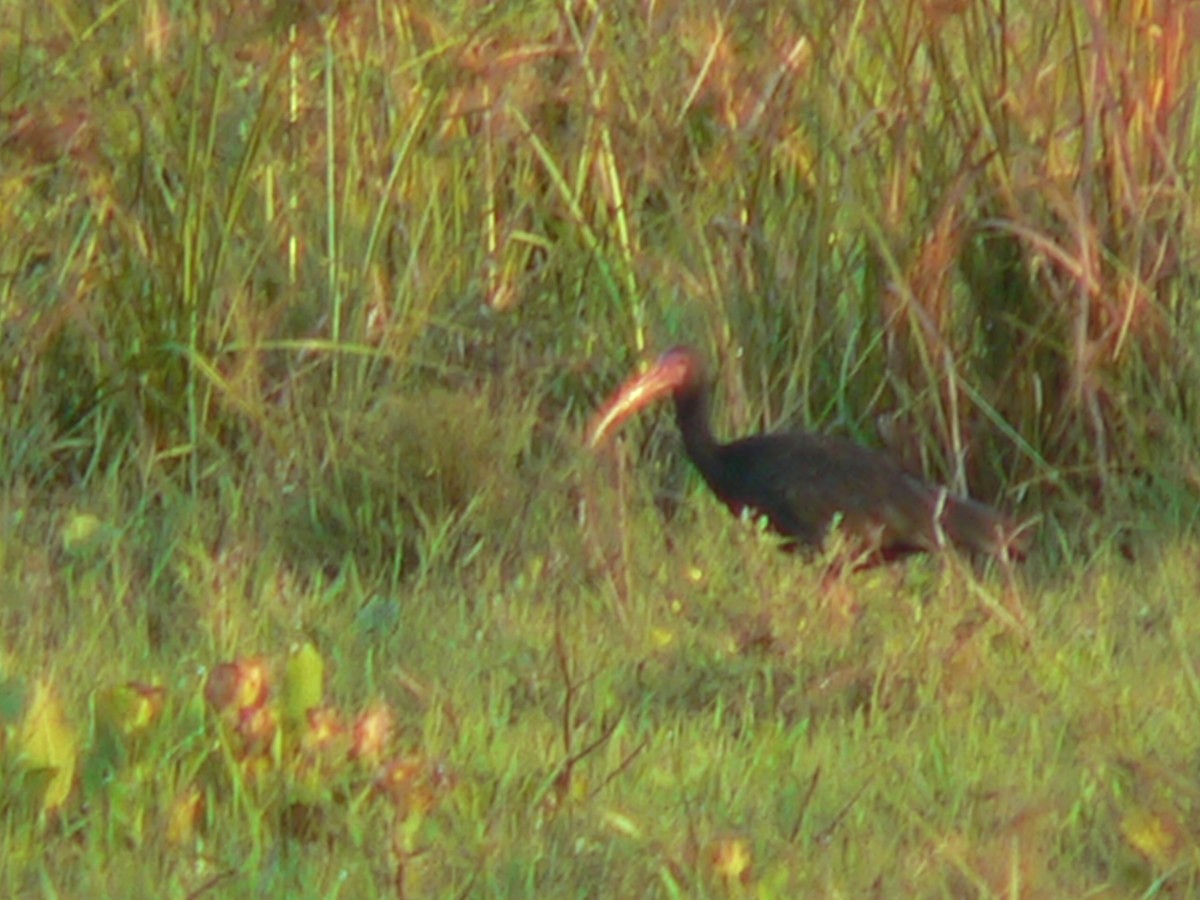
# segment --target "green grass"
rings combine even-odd
[[[997,572],[983,577],[946,559],[822,580],[820,569],[772,552],[707,499],[696,497],[697,521],[675,529],[676,551],[663,551],[653,511],[636,511],[633,532],[646,537],[629,563],[632,592],[622,605],[605,578],[590,574],[578,541],[531,535],[524,550],[486,547],[470,562],[406,581],[364,575],[327,582],[288,563],[277,541],[231,534],[206,551],[189,523],[159,553],[165,586],[130,585],[120,574],[141,550],[138,536],[116,534],[90,559],[72,561],[53,549],[45,586],[34,584],[33,551],[6,532],[11,572],[6,675],[48,672],[81,736],[75,798],[46,822],[35,799],[10,789],[5,834],[10,889],[63,894],[162,890],[184,894],[222,873],[221,895],[386,893],[402,866],[392,843],[404,834],[414,855],[403,866],[410,894],[703,894],[726,891],[711,862],[724,841],[744,841],[754,861],[746,888],[777,895],[927,894],[1137,891],[1159,874],[1123,837],[1137,814],[1174,829],[1160,853],[1176,884],[1191,885],[1186,840],[1196,690],[1191,566],[1186,546],[1165,547],[1135,566],[1103,554],[1068,578],[1034,562],[1010,586]],[[375,767],[342,762],[315,788],[285,762],[254,774],[221,748],[221,726],[203,699],[205,673],[218,661],[266,653],[278,684],[290,642],[312,640],[328,664],[327,701],[348,718],[382,698],[396,715],[392,752],[418,758],[434,797],[429,813],[400,815],[373,787]],[[96,687],[133,679],[165,687],[162,716],[122,754],[103,748],[87,705]],[[193,833],[179,844],[164,837],[174,801],[191,787],[206,799]],[[531,521],[569,523],[556,492],[545,490],[530,501]],[[1020,602],[1028,630],[1010,626],[1001,612]],[[66,609],[44,608],[57,595]]]
[[[301,4],[1,3],[0,134],[0,885],[4,896],[917,896],[1187,896],[1198,891],[1196,528],[1197,511],[1194,82],[1197,62],[1182,13],[1019,2],[802,4],[344,4],[334,13]],[[584,450],[586,416],[645,355],[683,339],[712,358],[723,435],[794,423],[886,444],[911,467],[1037,522],[1033,553],[1015,570],[944,555],[861,572],[777,552],[772,538],[728,517],[688,469],[665,408],[630,426],[612,454]],[[239,696],[256,672],[266,695]]]

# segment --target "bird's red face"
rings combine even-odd
[[[597,448],[626,421],[637,412],[657,399],[694,384],[702,370],[700,359],[691,347],[677,347],[665,352],[650,370],[627,380],[595,414],[589,424],[587,442],[590,447]]]

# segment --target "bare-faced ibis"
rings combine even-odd
[[[1021,535],[1004,515],[984,504],[929,485],[912,476],[888,456],[843,439],[799,431],[758,434],[722,444],[715,439],[709,423],[710,388],[702,358],[695,349],[681,345],[665,352],[650,370],[625,382],[591,420],[587,442],[596,449],[628,418],[656,399],[671,393],[686,452],[710,488],[736,516],[746,512],[766,518],[772,528],[791,543],[819,549],[832,521],[839,515],[842,529],[865,549],[887,560],[910,552],[939,550],[949,541],[966,549],[1003,558],[1021,555]]]

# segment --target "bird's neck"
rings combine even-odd
[[[711,430],[709,406],[709,392],[706,385],[697,385],[677,393],[675,399],[677,422],[682,435],[687,454],[708,482],[719,468],[718,453],[719,445]]]

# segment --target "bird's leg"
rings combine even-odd
[[[947,543],[945,530],[943,524],[943,519],[948,507],[949,493],[945,487],[938,487],[932,518],[932,528],[935,546],[939,549],[944,549]]]
[[[840,526],[840,516],[836,516],[826,535],[825,546],[821,555],[824,568],[820,581],[820,597],[840,625],[851,626],[861,617],[863,609],[857,598],[857,593],[849,582],[848,575],[877,565],[882,561],[880,546],[882,538],[882,527],[874,534],[850,534]]]

